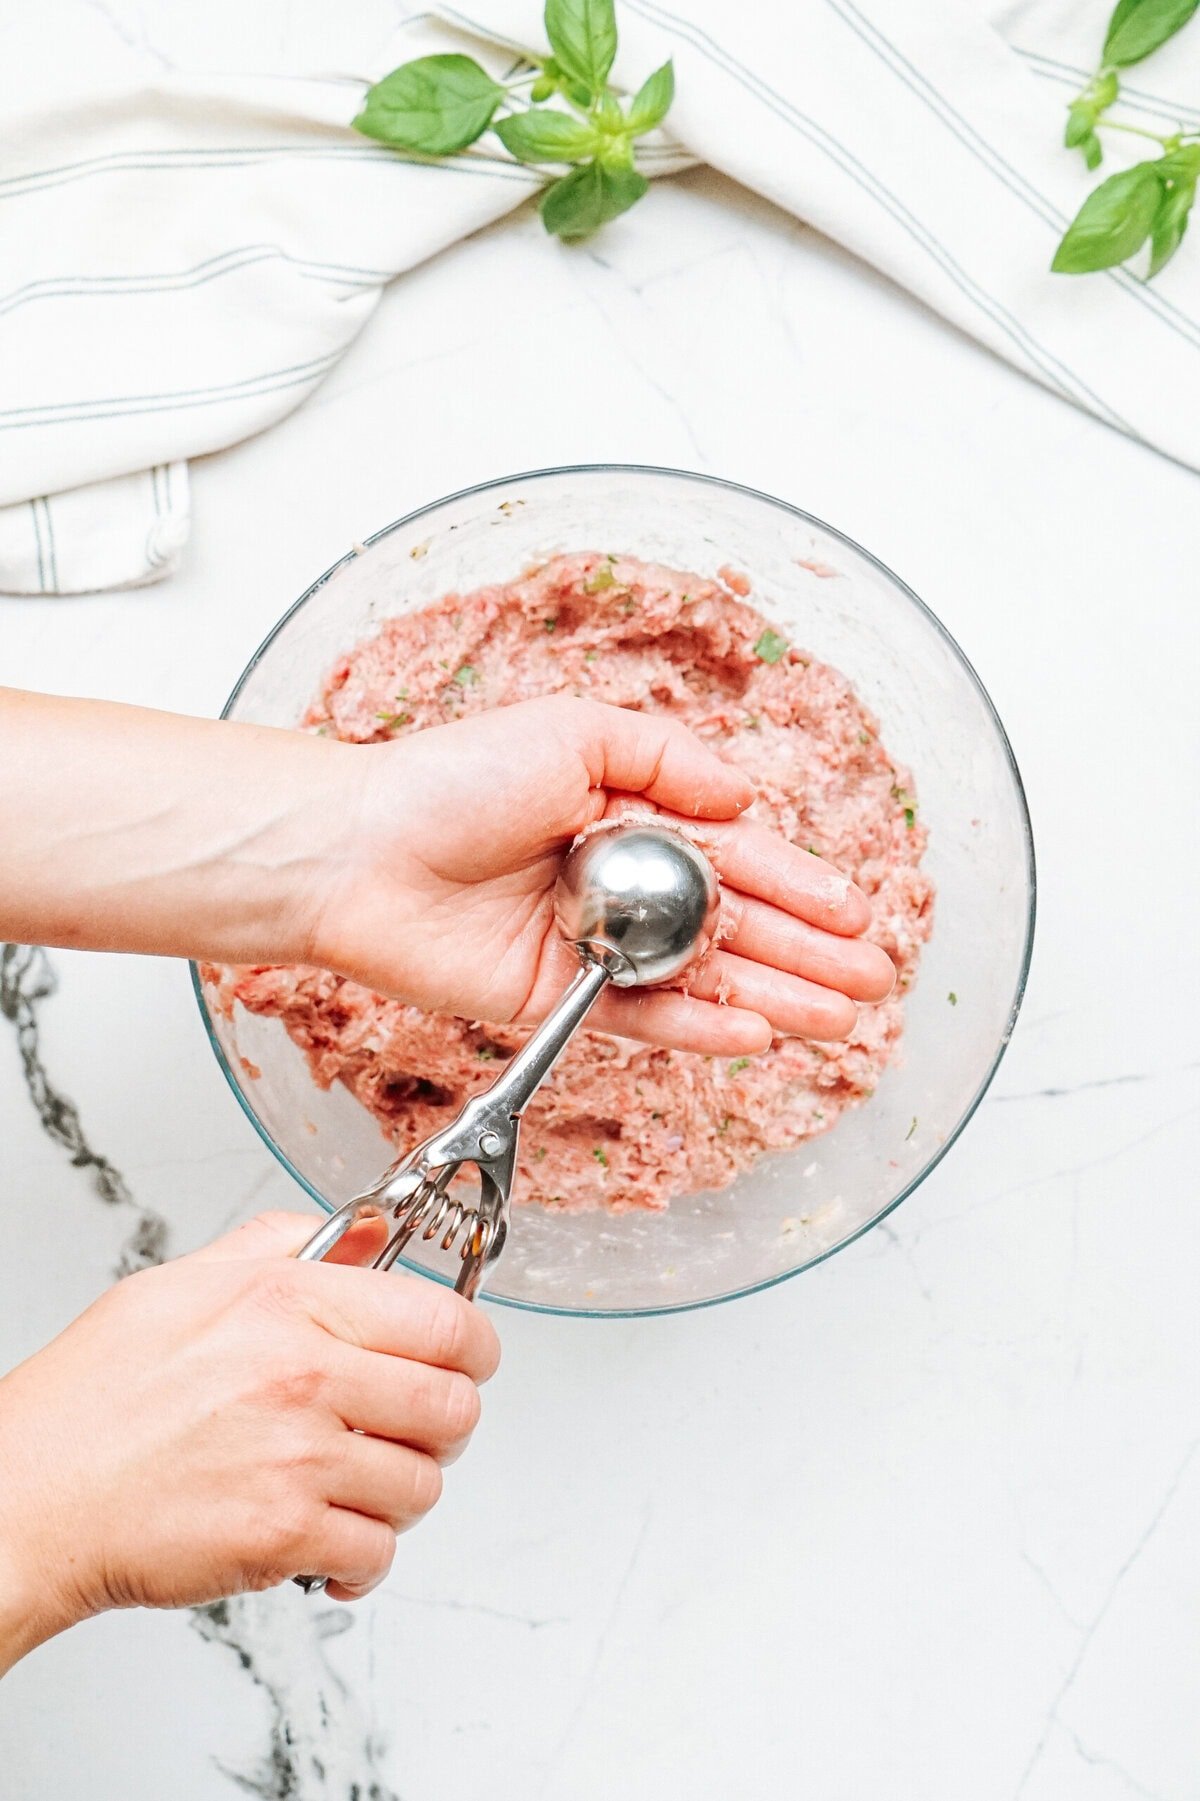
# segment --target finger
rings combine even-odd
[[[814,926],[772,905],[726,890],[722,900],[723,933],[720,948],[769,967],[803,977],[826,988],[837,989],[857,1001],[876,1003],[890,996],[897,978],[894,964],[881,948],[862,939],[841,937]]]
[[[675,988],[619,989],[609,984],[587,1017],[589,1027],[658,1046],[717,1055],[753,1055],[769,1046],[771,1027],[763,1016],[734,1006],[715,1006],[709,1000],[700,1001]],[[577,956],[555,931],[544,941],[538,975],[517,1023],[541,1023],[579,969]]]
[[[700,842],[715,864],[722,881],[745,895],[757,897],[815,926],[842,936],[859,936],[871,923],[871,908],[863,892],[841,872],[810,852],[792,845],[780,835],[748,819],[730,823],[715,823],[705,828]]]
[[[446,1463],[462,1452],[480,1417],[481,1403],[476,1385],[466,1374],[362,1350],[353,1346],[339,1345],[330,1368],[334,1383],[329,1394],[344,1424],[376,1438],[402,1443]]]
[[[315,1215],[279,1211],[264,1212],[242,1223],[209,1244],[190,1254],[195,1260],[208,1262],[258,1259],[294,1256],[321,1223]]]
[[[568,701],[563,715],[576,750],[584,758],[593,788],[617,789],[640,795],[690,818],[730,819],[751,803],[755,791],[749,778],[717,756],[680,723],[662,715],[646,714],[590,701]]]
[[[289,1267],[289,1282],[299,1304],[317,1324],[348,1345],[464,1373],[476,1383],[488,1380],[499,1363],[499,1343],[488,1315],[447,1288],[427,1280],[396,1276],[393,1272],[344,1268],[325,1263],[295,1263]]]
[[[410,1447],[350,1432],[341,1435],[328,1480],[328,1498],[333,1504],[385,1523],[395,1534],[411,1528],[436,1505],[441,1495],[443,1478],[438,1464],[430,1457]]]
[[[279,1211],[267,1211],[245,1222],[190,1255],[196,1260],[205,1262],[255,1260],[273,1257],[293,1257],[313,1235],[321,1222],[320,1216]],[[382,1248],[387,1232],[386,1221],[381,1218],[358,1222],[331,1251],[325,1261],[357,1265],[369,1260]]]
[[[293,1574],[324,1574],[330,1579],[326,1593],[336,1600],[355,1600],[368,1593],[386,1577],[395,1558],[396,1532],[382,1519],[337,1506],[330,1506],[323,1513],[319,1524],[310,1536],[311,1558],[306,1559],[307,1568]]]
[[[755,1055],[770,1047],[773,1027],[761,1012],[736,1005],[720,1005],[677,990],[620,990],[608,987],[587,1021],[597,1029],[653,1045],[711,1055]]]
[[[775,1032],[820,1040],[843,1040],[851,1034],[857,1021],[857,1005],[845,994],[719,949],[698,969],[690,992],[699,1000],[726,1000],[729,1005],[761,1013]]]

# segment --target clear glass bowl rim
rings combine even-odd
[[[549,467],[497,477],[462,488],[409,512],[362,541],[362,550],[454,503],[520,483],[529,484],[552,477],[608,475],[661,478],[710,486],[761,502],[836,539],[879,571],[933,627],[974,687],[997,733],[1008,767],[1021,816],[1028,904],[1021,960],[1004,1031],[977,1090],[954,1127],[918,1171],[881,1211],[838,1243],[790,1269],[706,1298],[649,1307],[595,1310],[542,1304],[486,1292],[481,1298],[522,1311],[568,1318],[607,1319],[645,1318],[706,1309],[775,1287],[828,1260],[878,1225],[900,1206],[942,1161],[968,1125],[986,1095],[1007,1049],[1024,997],[1033,950],[1037,905],[1036,857],[1029,808],[1022,778],[1007,732],[988,691],[964,651],[931,608],[882,561],[841,530],[797,506],[751,486],[709,474],[648,464],[592,463]],[[207,1036],[219,1066],[245,1117],[285,1170],[326,1214],[332,1208],[300,1172],[253,1111],[213,1030],[197,963],[189,964],[192,986]],[[254,669],[292,619],[338,571],[361,554],[358,546],[345,553],[307,588],[270,629],[242,671],[219,716],[228,719]],[[449,1279],[401,1257],[400,1261],[410,1273],[451,1284]]]

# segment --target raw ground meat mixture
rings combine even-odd
[[[675,1195],[726,1185],[765,1151],[788,1149],[831,1128],[843,1110],[868,1098],[901,1041],[903,1001],[932,922],[932,883],[919,867],[926,840],[909,773],[895,764],[878,738],[876,723],[842,674],[785,642],[766,618],[742,600],[746,579],[725,569],[719,582],[618,556],[584,553],[557,558],[515,580],[396,617],[338,661],[303,726],[353,742],[380,741],[524,697],[565,691],[632,708],[670,712],[752,777],[758,790],[753,815],[849,874],[868,894],[875,914],[869,936],[890,954],[900,974],[893,999],[861,1009],[852,1040],[831,1046],[783,1037],[756,1058],[727,1060],[642,1046],[596,1032],[580,1032],[526,1112],[516,1199],[564,1208],[663,1209]],[[323,1088],[339,1080],[373,1113],[397,1147],[409,1146],[444,1124],[529,1034],[526,1029],[429,1015],[312,968],[209,970],[224,999],[281,1019]]]

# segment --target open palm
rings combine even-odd
[[[837,1039],[853,1029],[857,1001],[879,1001],[891,991],[895,972],[885,953],[860,938],[871,918],[866,898],[836,870],[741,815],[753,800],[752,784],[675,721],[588,701],[557,697],[524,702],[355,753],[360,784],[325,861],[311,960],[426,1009],[493,1021],[538,1022],[560,996],[578,963],[554,925],[551,895],[564,852],[583,828],[632,804],[697,826],[722,881],[722,945],[698,973],[689,991],[607,989],[591,1017],[595,1027],[654,1043],[719,1054],[761,1051],[776,1032]]]

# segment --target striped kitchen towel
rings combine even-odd
[[[487,144],[444,166],[401,157],[349,130],[365,83],[413,55],[467,47],[500,73],[524,45],[541,44],[540,0],[468,0],[408,19],[376,67],[339,79],[173,77],[32,101],[0,126],[0,590],[61,594],[152,581],[175,568],[188,534],[187,458],[224,447],[281,419],[317,385],[361,328],[388,280],[526,200],[537,180]],[[613,79],[627,88],[671,55],[678,75],[671,135],[649,147],[654,174],[704,160],[841,242],[1021,370],[1117,429],[1200,468],[1200,243],[1188,246],[1151,286],[1123,269],[1074,280],[1047,273],[1055,244],[1094,179],[1058,143],[1064,103],[1094,64],[1108,0],[1011,0],[989,16],[946,0],[619,0],[621,47]],[[1200,119],[1200,23],[1130,74],[1127,99],[1151,128]]]

